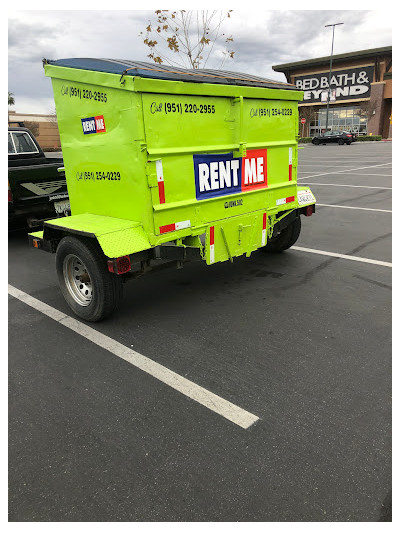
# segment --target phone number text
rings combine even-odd
[[[76,176],[77,181],[82,180],[87,181],[89,180],[96,181],[106,181],[104,180],[113,181],[117,181],[121,180],[121,176],[120,172],[116,171],[77,171]]]
[[[215,105],[205,104],[194,104],[184,103],[186,104],[178,103],[172,103],[168,102],[160,103],[153,102],[150,107],[150,112],[153,114],[160,112],[164,112],[165,114],[174,113],[178,113],[182,114],[185,113],[214,114],[216,110],[215,109]]]
[[[259,117],[266,116],[268,117],[273,116],[278,116],[280,115],[285,116],[289,116],[293,113],[292,109],[288,108],[289,109],[269,108],[252,108],[250,111],[250,117],[252,117],[261,116]]]
[[[107,93],[102,92],[98,91],[94,91],[87,89],[82,89],[78,87],[66,86],[63,85],[61,91],[62,96],[67,95],[71,97],[76,97],[80,99],[84,99],[107,103]]]

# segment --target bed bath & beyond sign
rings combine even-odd
[[[331,88],[336,90],[336,101],[358,98],[368,98],[370,95],[371,83],[373,79],[374,66],[368,66],[338,71],[333,71],[331,77]],[[317,102],[321,102],[321,94],[328,89],[329,76],[329,72],[310,75],[300,76],[293,78],[297,89],[304,91],[304,101]]]

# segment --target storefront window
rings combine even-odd
[[[342,130],[365,134],[367,130],[367,118],[360,116],[360,106],[336,107],[329,107],[328,125],[328,129],[333,131]],[[316,118],[318,119],[310,123],[310,136],[321,133],[325,129],[326,123],[326,107],[322,107],[316,113]]]

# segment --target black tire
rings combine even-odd
[[[301,220],[299,216],[290,224],[285,228],[276,236],[269,240],[267,244],[262,249],[263,251],[273,253],[279,253],[284,251],[288,249],[295,244],[299,237],[301,229]]]
[[[344,145],[344,140],[343,139],[339,139],[338,144],[340,145]]]
[[[320,140],[318,139],[313,139],[312,142],[314,145],[318,145],[320,144]]]
[[[68,305],[76,315],[85,320],[92,322],[97,322],[111,315],[117,306],[122,295],[122,281],[120,277],[109,272],[107,266],[107,260],[96,240],[88,239],[83,240],[75,237],[67,236],[60,241],[56,253],[56,270],[61,291]]]

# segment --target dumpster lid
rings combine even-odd
[[[64,58],[66,59],[52,60],[44,59],[44,63],[56,66],[116,74],[130,76],[138,76],[147,78],[176,81],[186,81],[202,83],[249,86],[291,90],[296,90],[295,85],[284,82],[276,81],[253,75],[246,74],[238,72],[206,69],[187,69],[132,60],[113,59],[79,58]]]

